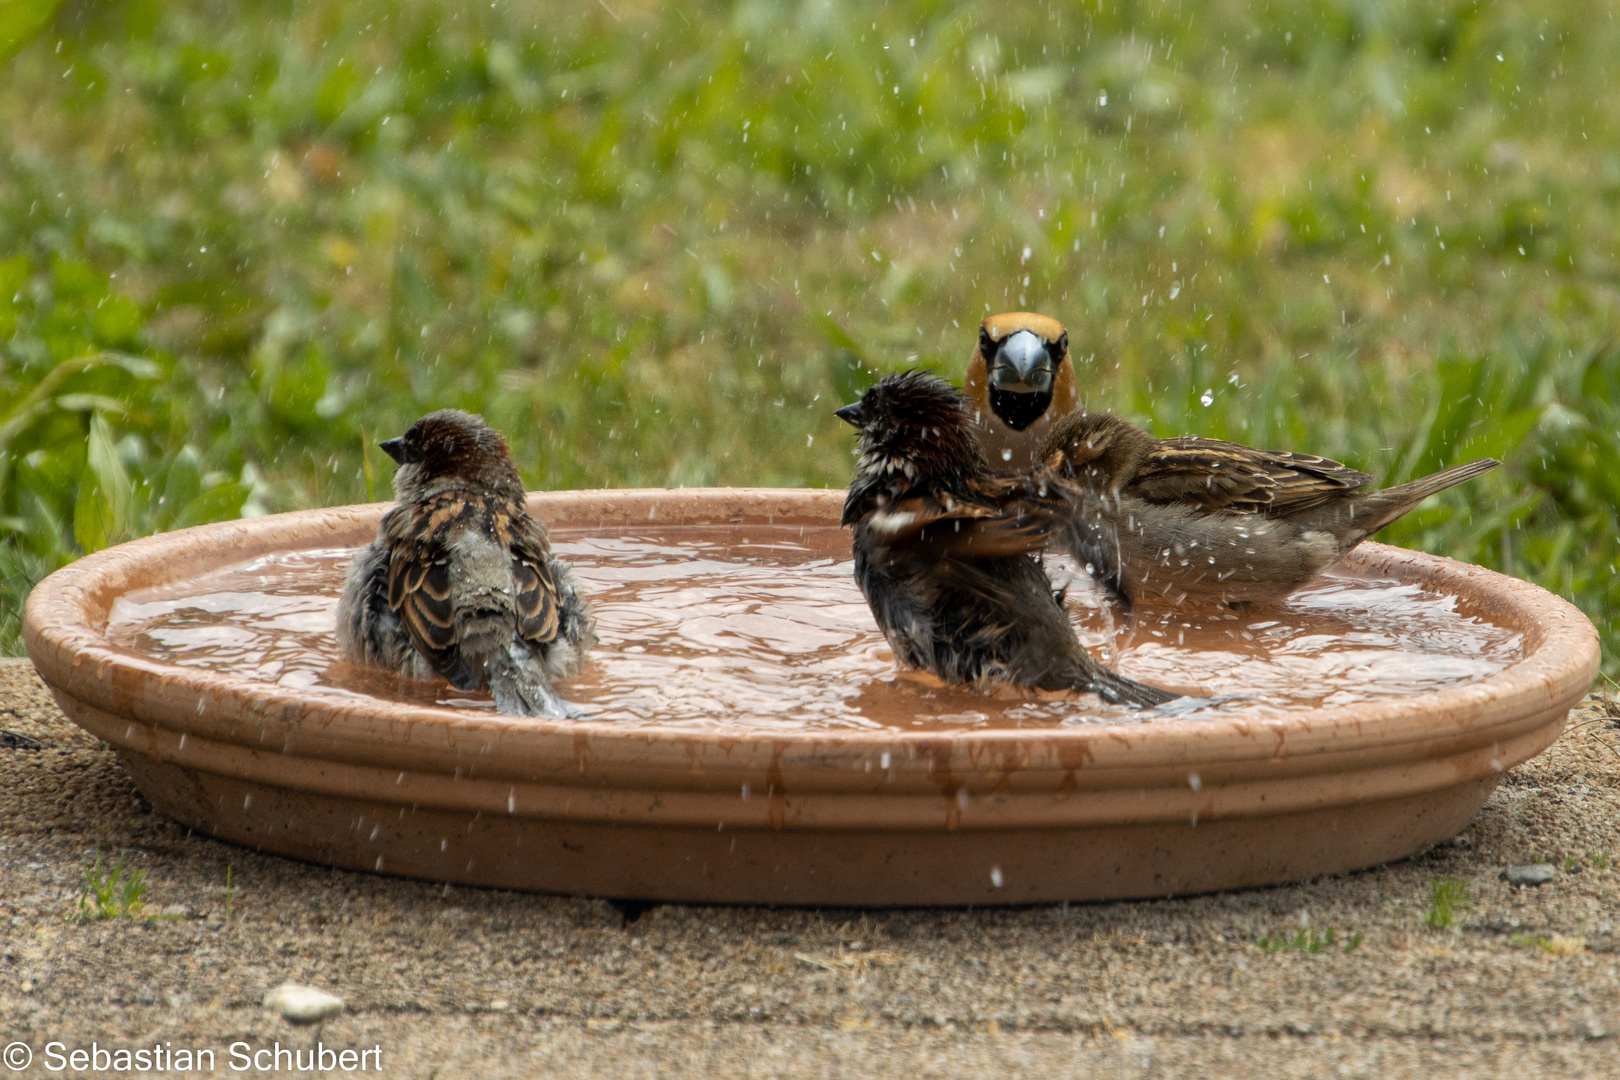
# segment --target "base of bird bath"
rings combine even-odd
[[[364,544],[372,537],[386,504],[270,516],[168,533],[96,553],[52,575],[29,597],[24,630],[30,656],[69,718],[112,746],[151,805],[188,826],[256,849],[332,865],[442,882],[643,900],[811,905],[1007,904],[1161,896],[1281,883],[1395,860],[1455,834],[1472,818],[1507,770],[1550,745],[1598,671],[1597,634],[1575,607],[1530,584],[1450,560],[1369,543],[1352,552],[1347,567],[1450,593],[1525,636],[1525,658],[1478,682],[1417,695],[1262,719],[1231,710],[1137,724],[1013,730],[722,732],[533,719],[299,691],[191,667],[170,666],[112,646],[105,633],[115,598],[274,552]],[[766,489],[550,492],[530,496],[530,509],[555,529],[615,530],[647,525],[837,524],[843,492]]]

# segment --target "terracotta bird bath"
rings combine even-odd
[[[1230,704],[1184,714],[1003,727],[801,726],[790,708],[764,729],[667,722],[654,709],[635,723],[504,718],[487,709],[322,690],[161,660],[113,640],[114,605],[260,557],[361,545],[371,539],[385,504],[264,517],[161,534],[89,556],[47,578],[28,600],[25,635],[30,656],[69,717],[114,748],[152,806],[191,827],[256,849],[348,868],[481,886],[664,901],[850,905],[1001,904],[1159,896],[1271,884],[1360,868],[1409,854],[1460,831],[1509,769],[1550,745],[1598,671],[1597,635],[1577,609],[1537,587],[1477,567],[1370,543],[1355,551],[1345,571],[1413,585],[1512,634],[1514,657],[1490,674],[1425,691],[1291,711]],[[836,531],[841,491],[720,489],[565,492],[531,495],[531,506],[559,542],[660,528],[665,539],[738,530],[808,537],[848,558],[848,537]],[[827,580],[844,589],[848,567],[823,567]]]

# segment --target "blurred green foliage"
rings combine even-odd
[[[0,64],[10,58],[17,51],[47,29],[53,16],[61,5],[62,0],[0,0]]]
[[[78,555],[151,532],[237,516],[250,492],[247,486],[223,471],[205,471],[207,435],[187,421],[196,410],[197,380],[188,369],[150,348],[143,333],[144,314],[136,303],[112,290],[109,277],[86,264],[56,258],[35,266],[24,253],[0,262],[0,340],[5,341],[5,364],[0,369],[0,591],[0,645],[18,648],[20,602],[34,581]]]
[[[541,487],[845,483],[852,439],[830,413],[883,369],[924,364],[957,376],[987,311],[1035,307],[1068,323],[1088,403],[1120,409],[1164,434],[1198,433],[1328,454],[1395,481],[1487,452],[1510,463],[1401,521],[1381,538],[1505,569],[1571,597],[1596,619],[1617,656],[1620,353],[1615,350],[1620,113],[1609,70],[1620,36],[1606,5],[1308,0],[1248,5],[1096,0],[1073,4],[707,3],[401,0],[72,0],[0,81],[0,253],[11,258],[0,343],[9,408],[39,395],[0,472],[1,621],[42,569],[113,538],[215,516],[387,496],[385,460],[370,447],[432,407],[478,409],[509,433],[528,482]]]

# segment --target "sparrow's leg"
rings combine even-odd
[[[1132,599],[1126,590],[1117,522],[1102,512],[1109,504],[1099,496],[1083,492],[1079,505],[1054,535],[1084,572],[1107,592],[1128,614],[1132,607]]]

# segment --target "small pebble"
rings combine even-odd
[[[1547,862],[1537,864],[1509,866],[1501,874],[1510,884],[1521,885],[1538,886],[1554,880],[1556,873],[1555,867]]]
[[[324,1020],[341,1012],[345,1006],[342,999],[319,989],[291,983],[286,983],[270,991],[263,999],[263,1006],[277,1012],[287,1020],[296,1024],[312,1023]]]
[[[159,913],[161,917],[169,919],[178,919],[182,920],[190,917],[191,913],[190,909],[186,905],[177,903],[164,906]]]

